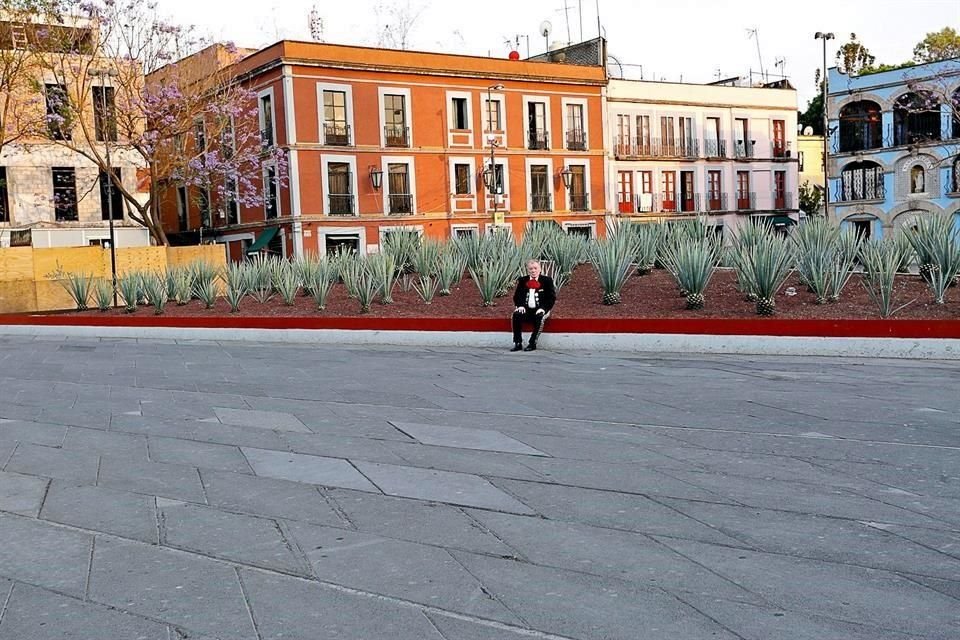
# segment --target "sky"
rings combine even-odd
[[[566,0],[566,13],[563,0],[487,0],[467,3],[445,0],[206,0],[159,0],[160,8],[179,24],[192,24],[215,40],[231,41],[242,47],[262,47],[281,39],[310,39],[309,16],[313,7],[324,22],[323,38],[325,42],[374,46],[378,43],[378,24],[386,24],[393,7],[415,17],[407,48],[506,57],[511,49],[506,42],[520,36],[519,53],[536,55],[546,48],[539,26],[546,20],[553,26],[549,41],[568,41],[568,27],[571,41],[580,41],[581,11],[583,40],[598,34],[598,5],[600,28],[608,40],[608,52],[620,62],[625,77],[688,82],[709,82],[719,77],[745,76],[763,67],[772,79],[784,73],[798,90],[802,107],[816,92],[814,73],[822,64],[822,43],[813,38],[815,31],[835,32],[836,40],[828,42],[828,66],[832,66],[836,48],[855,33],[881,63],[899,63],[911,59],[913,47],[928,33],[949,26],[960,31],[960,0],[807,0],[789,3],[776,0]],[[622,70],[613,64],[610,73],[616,77]]]

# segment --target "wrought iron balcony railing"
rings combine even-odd
[[[533,150],[545,150],[549,149],[549,132],[543,129],[530,129],[528,137],[528,149]]]
[[[388,195],[389,205],[389,215],[407,215],[413,213],[413,209],[412,194],[396,194],[392,193]]]
[[[349,216],[355,215],[354,202],[354,196],[351,194],[329,194],[328,199],[328,215]]]
[[[352,146],[351,133],[351,129],[350,125],[339,123],[331,123],[329,122],[324,124],[324,143],[329,146]]]
[[[573,151],[582,151],[586,150],[586,140],[585,131],[581,129],[574,129],[566,132],[566,149]]]
[[[728,195],[727,193],[713,192],[709,192],[706,194],[705,203],[706,205],[705,210],[708,212],[723,211],[727,211],[727,203]]]
[[[665,141],[657,138],[617,136],[614,143],[615,155],[619,158],[637,158],[648,157],[694,159],[699,157],[699,140],[691,139],[671,139]]]
[[[275,140],[274,141],[273,131],[271,128],[267,128],[260,131],[261,144],[262,148],[267,149],[274,146]]]
[[[552,211],[552,206],[550,194],[546,193],[533,193],[531,197],[532,210],[538,212],[547,212]]]
[[[792,202],[792,193],[775,191],[771,193],[771,198],[772,208],[775,210],[789,210],[793,209]]]
[[[589,199],[589,195],[585,193],[569,193],[569,205],[571,211],[590,211]]]
[[[755,141],[751,140],[735,140],[734,149],[734,156],[737,158],[751,158],[755,157]]]
[[[832,149],[835,153],[852,153],[882,148],[885,144],[880,123],[854,124],[845,126],[841,121],[838,136],[833,140]]]
[[[841,181],[834,193],[834,202],[850,202],[876,200],[884,200],[886,196],[885,191],[885,185],[882,178],[875,181],[866,180],[862,178],[858,179],[850,179]]]
[[[727,156],[726,152],[727,144],[727,140],[707,139],[703,142],[704,157],[709,158],[726,158]]]
[[[771,158],[778,159],[785,159],[791,156],[791,141],[773,141],[771,144]]]
[[[409,133],[409,127],[403,126],[397,126],[392,125],[384,127],[384,141],[386,147],[397,147],[404,148],[410,146]]]
[[[756,193],[752,192],[748,193],[742,192],[737,192],[736,197],[736,207],[738,211],[751,210],[756,210]]]

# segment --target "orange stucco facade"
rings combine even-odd
[[[467,233],[488,233],[497,225],[519,237],[530,221],[551,219],[593,235],[602,234],[606,215],[602,92],[606,82],[604,68],[284,41],[243,58],[232,70],[270,104],[261,103],[261,124],[272,120],[274,142],[287,150],[289,169],[286,183],[279,189],[276,216],[269,218],[265,207],[240,209],[238,220],[214,219],[203,237],[227,243],[232,257],[238,260],[250,243],[271,226],[280,228],[272,246],[286,255],[325,253],[345,243],[362,251],[376,251],[388,231],[402,227],[439,239]],[[160,201],[168,231],[196,231],[200,223],[197,211],[183,212],[172,189]],[[488,189],[483,174],[490,164],[492,139],[495,173],[493,189]]]

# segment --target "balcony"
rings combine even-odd
[[[845,126],[845,123],[841,120],[838,138],[833,139],[832,150],[836,153],[852,153],[881,148],[885,145],[884,137],[879,123],[863,124]]]
[[[324,123],[324,143],[329,146],[351,146],[351,129],[350,125],[338,123],[328,123]]]
[[[412,198],[412,194],[394,194],[392,193],[388,195],[389,205],[389,215],[408,215],[413,213]]]
[[[712,192],[708,192],[705,203],[707,212],[711,212],[724,211],[728,210],[728,193]]]
[[[530,129],[528,136],[528,150],[549,150],[549,134],[546,130],[540,129]]]
[[[703,141],[704,156],[707,158],[727,158],[726,147],[726,140],[707,139]]]
[[[736,207],[738,211],[748,211],[756,209],[756,193],[752,192],[748,193],[742,192],[738,192],[736,196]]]
[[[775,141],[771,143],[771,158],[778,159],[787,159],[791,157],[791,142],[787,141]]]
[[[771,198],[772,208],[775,210],[793,210],[792,194],[790,193],[778,191],[771,192]]]
[[[589,195],[584,193],[569,193],[569,207],[571,211],[590,211],[589,199]]]
[[[552,211],[552,207],[551,198],[549,193],[535,193],[531,195],[531,199],[532,211],[537,212],[548,212]]]
[[[335,216],[351,216],[355,215],[354,204],[354,196],[351,194],[330,194],[328,197],[328,215]]]
[[[842,181],[836,190],[834,202],[850,202],[880,200],[885,200],[885,185],[882,179],[870,183],[860,180],[852,180]]]
[[[736,140],[734,147],[734,157],[739,159],[742,158],[755,158],[755,141],[751,140]]]
[[[409,127],[392,125],[384,127],[384,141],[386,147],[395,148],[406,148],[410,146],[409,133]]]
[[[699,140],[669,140],[665,142],[655,138],[617,136],[614,145],[615,156],[620,159],[641,158],[665,158],[696,159],[699,155]]]
[[[267,128],[260,131],[261,147],[264,149],[268,149],[274,146],[275,142],[272,128]]]
[[[894,124],[893,141],[894,146],[917,144],[941,140],[942,135],[941,128],[941,117],[939,112],[911,114]]]
[[[572,151],[586,151],[586,140],[585,131],[581,130],[571,130],[566,132],[566,149]]]

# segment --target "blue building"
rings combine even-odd
[[[960,58],[872,74],[851,77],[833,68],[829,69],[828,108],[830,157],[828,165],[830,213],[845,226],[853,226],[868,237],[882,237],[897,228],[911,225],[918,217],[935,212],[953,213],[960,229],[960,120],[956,117],[960,102]]]

